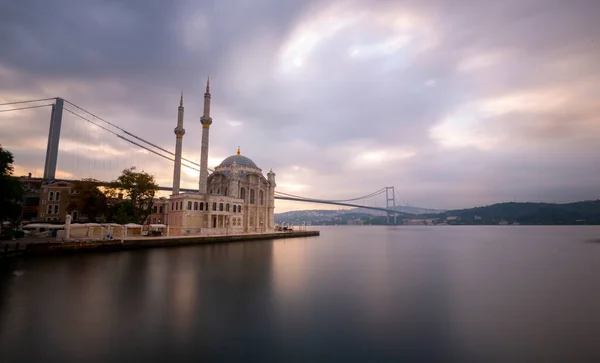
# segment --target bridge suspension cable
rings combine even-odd
[[[403,205],[408,205],[408,203],[404,198],[404,200],[401,198],[399,193],[395,190],[394,192],[396,197],[400,204],[400,206],[403,202],[405,204]]]
[[[46,101],[51,100],[55,100],[55,98],[46,98],[44,99],[31,100],[21,101],[17,101],[2,103],[0,103],[0,106],[4,106],[8,105],[19,104],[28,103]]]
[[[341,200],[325,200],[323,201],[332,202],[348,202],[353,201],[370,198],[376,196],[385,192],[386,188],[385,187],[381,189],[372,193],[359,197]],[[314,200],[312,201],[318,200],[318,199],[299,196],[281,192],[275,192],[275,194],[296,198],[308,200]]]
[[[4,112],[21,110],[38,108],[52,106],[52,104],[47,104],[43,105],[40,105],[23,107],[15,108],[10,109],[0,110],[0,112]]]
[[[162,151],[172,156],[176,156],[174,153],[155,144],[140,137],[139,137],[132,133],[96,115],[95,114],[84,109],[67,100],[64,101],[80,110],[117,129],[128,135]],[[187,162],[200,168],[200,164],[190,160],[182,157],[182,160]],[[114,134],[117,135],[119,134]]]
[[[64,107],[63,109],[68,112],[106,131],[114,135],[127,142],[144,149],[154,154],[166,159],[170,161],[175,161],[171,158],[170,157],[160,153],[147,147],[127,138],[107,128],[102,126],[95,122],[73,111],[68,108]],[[196,171],[200,170],[196,168],[182,163],[182,167],[183,166],[187,167]]]

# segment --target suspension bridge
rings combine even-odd
[[[0,113],[46,108],[51,108],[50,117],[50,124],[48,133],[43,176],[43,180],[72,180],[67,177],[60,178],[56,177],[59,147],[63,125],[63,117],[68,114],[85,123],[96,131],[100,131],[146,153],[170,162],[174,162],[174,153],[123,128],[63,98],[50,98],[0,103]],[[396,193],[395,188],[386,186],[376,191],[362,196],[340,200],[329,200],[296,195],[275,191],[275,199],[299,202],[334,205],[348,207],[363,208],[387,213],[388,219],[410,214],[401,212],[396,209]],[[181,166],[195,172],[200,172],[200,164],[183,156]],[[385,206],[375,205],[367,205],[365,201],[385,195]],[[107,151],[102,143],[98,146],[92,146],[95,140],[89,140],[85,151]],[[182,192],[194,193],[198,190],[181,188]],[[159,189],[165,191],[172,191],[170,187],[160,186]],[[96,165],[90,166],[90,168],[96,169]],[[110,159],[108,168],[112,167]]]

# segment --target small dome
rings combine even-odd
[[[236,164],[240,166],[247,166],[251,167],[258,168],[257,166],[251,159],[241,155],[232,155],[223,160],[219,166],[229,166],[233,165],[234,159],[235,159]]]

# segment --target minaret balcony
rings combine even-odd
[[[182,129],[184,128],[177,126],[174,130],[175,135],[179,136],[183,136],[185,133],[185,129]]]

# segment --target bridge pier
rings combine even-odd
[[[45,161],[44,173],[43,178],[46,180],[54,180],[55,178],[59,144],[63,110],[64,102],[63,98],[56,98],[56,103],[52,105],[52,109],[48,139],[47,149]]]

